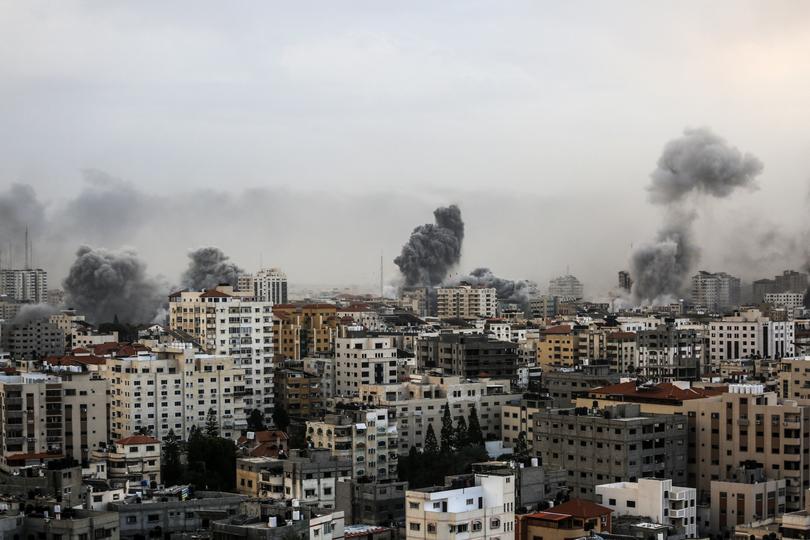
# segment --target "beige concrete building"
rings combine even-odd
[[[280,359],[288,359],[297,360],[322,353],[327,353],[334,350],[334,341],[338,334],[337,327],[336,306],[329,304],[275,304],[273,308],[273,332],[274,354]]]
[[[716,480],[711,482],[711,493],[709,530],[713,533],[722,533],[733,529],[738,525],[747,524],[772,519],[785,513],[786,507],[786,482],[785,478],[768,480],[761,467],[747,469],[743,467],[727,481]]]
[[[433,487],[406,491],[406,538],[410,540],[449,540],[459,536],[470,539],[488,539],[492,538],[513,539],[515,535],[515,500],[514,475],[476,474],[474,486],[455,489],[449,487]]]
[[[780,396],[784,399],[788,399],[795,400],[801,404],[806,405],[810,405],[810,356],[802,356],[793,358],[786,358],[781,361],[779,375],[778,373],[779,381]]]
[[[534,438],[533,415],[541,410],[539,407],[528,406],[524,400],[519,403],[511,404],[503,404],[501,408],[501,438],[507,445],[512,446],[516,443],[521,432],[526,433],[526,439],[528,447],[532,447]]]
[[[186,344],[162,345],[153,351],[141,351],[135,356],[109,358],[108,364],[111,387],[111,435],[116,439],[125,437],[144,429],[163,440],[171,428],[178,437],[185,439],[193,426],[204,428],[209,410],[214,411],[222,437],[236,439],[247,425],[243,402],[245,391],[244,370],[235,366],[231,357],[195,353],[192,347]]]
[[[765,478],[786,480],[786,509],[790,511],[803,508],[805,491],[810,484],[810,472],[807,452],[810,448],[810,412],[793,400],[780,400],[774,392],[766,392],[762,385],[729,385],[729,392],[704,399],[684,402],[683,408],[688,417],[690,437],[690,461],[688,471],[688,484],[697,487],[700,501],[709,501],[712,481],[727,481],[743,462],[755,462],[763,465]]]
[[[335,389],[336,395],[345,396],[357,395],[361,386],[371,384],[395,384],[399,379],[397,356],[397,350],[390,337],[346,337],[335,339]]]
[[[440,432],[444,406],[448,404],[455,424],[460,416],[468,417],[471,408],[475,406],[484,436],[501,437],[501,417],[502,407],[510,403],[518,403],[522,394],[512,392],[510,381],[485,379],[469,381],[457,376],[439,376],[425,375],[406,382],[389,385],[365,385],[360,388],[358,400],[371,406],[389,408],[395,412],[400,454],[407,454],[411,446],[422,449],[428,426],[432,425],[437,437]]]
[[[367,409],[369,410],[345,411],[343,415],[326,415],[322,421],[307,421],[306,426],[307,438],[315,448],[327,448],[336,457],[350,461],[353,467],[352,479],[370,482],[385,482],[397,479],[398,449],[398,435],[396,422],[393,417],[389,418],[388,409]]]
[[[473,287],[469,285],[461,285],[453,287],[441,287],[437,289],[437,313],[439,318],[467,318],[471,319],[495,317],[497,313],[497,296],[495,288],[479,287]]]

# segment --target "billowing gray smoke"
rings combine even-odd
[[[58,313],[58,311],[55,307],[48,304],[24,304],[20,309],[11,322],[12,325],[19,326],[24,325],[32,321],[48,319],[50,316]]]
[[[158,280],[147,275],[145,263],[139,259],[134,251],[115,252],[83,246],[76,252],[76,259],[63,283],[67,305],[86,315],[89,321],[94,323],[111,322],[117,316],[122,323],[148,323],[153,321],[160,311],[168,293],[168,288]]]
[[[640,302],[662,303],[672,301],[683,291],[687,278],[694,269],[699,257],[699,248],[693,244],[691,230],[696,214],[685,209],[684,202],[690,194],[725,198],[741,187],[752,189],[755,185],[754,179],[763,169],[762,163],[749,153],[744,154],[707,129],[685,129],[684,136],[667,143],[652,176],[652,184],[649,188],[651,202],[666,206],[664,225],[659,232],[655,243],[642,247],[632,255],[633,297]]]
[[[189,266],[182,276],[182,283],[184,287],[195,290],[212,288],[220,284],[228,284],[236,286],[239,275],[245,272],[229,260],[228,256],[216,247],[204,247],[189,253]]]
[[[501,302],[518,304],[525,313],[530,312],[530,285],[528,281],[515,281],[497,277],[489,268],[477,268],[468,275],[457,278],[457,282],[465,282],[471,285],[484,287],[495,288],[498,300]]]
[[[460,209],[455,205],[437,208],[434,212],[435,224],[424,224],[415,228],[408,241],[403,247],[401,253],[394,261],[404,276],[406,286],[436,286],[443,282],[451,268],[459,262],[464,235],[464,222],[462,221]]]

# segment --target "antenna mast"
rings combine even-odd
[[[383,254],[381,250],[380,263],[380,299],[382,300],[384,297],[384,288],[383,283],[384,279],[383,272]]]
[[[29,229],[26,225],[25,232],[25,268],[26,270],[30,269],[30,263],[29,259],[30,255],[29,246]]]

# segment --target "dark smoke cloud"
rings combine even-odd
[[[159,313],[168,293],[168,288],[157,279],[149,276],[146,271],[146,265],[134,251],[115,252],[83,246],[76,252],[76,258],[63,285],[66,295],[66,304],[86,316],[89,321],[95,323],[110,322],[117,316],[122,323],[148,323],[153,321]]]
[[[424,224],[415,228],[408,241],[403,247],[401,253],[394,261],[404,276],[406,286],[436,286],[443,282],[451,268],[459,262],[464,234],[464,225],[459,208],[455,205],[437,208],[434,212],[435,224]]]
[[[490,269],[481,267],[474,270],[468,275],[457,278],[457,283],[465,282],[471,285],[491,288],[495,288],[499,302],[518,304],[525,313],[530,312],[530,282],[525,280],[517,281],[510,280],[497,277]]]
[[[685,130],[683,136],[667,143],[655,169],[651,175],[650,200],[655,204],[667,206],[663,228],[659,232],[655,243],[640,248],[632,255],[631,268],[634,281],[633,296],[639,302],[665,303],[675,300],[684,290],[687,279],[697,264],[700,252],[692,237],[692,225],[697,216],[684,208],[688,195],[725,198],[741,187],[755,188],[754,178],[764,169],[762,163],[751,154],[743,154],[707,129]]]
[[[220,284],[229,284],[235,287],[239,275],[246,273],[235,264],[219,249],[215,247],[203,247],[188,254],[190,260],[189,265],[182,277],[182,283],[184,287],[195,290],[212,288]]]
[[[48,304],[27,304],[22,306],[11,322],[12,325],[19,326],[27,324],[28,322],[47,319],[52,315],[59,313],[55,307]]]

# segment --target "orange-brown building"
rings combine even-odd
[[[571,540],[590,535],[591,531],[595,533],[604,532],[608,534],[611,530],[611,509],[583,499],[574,499],[545,511],[538,512],[531,514],[517,516],[516,540],[533,540],[539,538],[543,540]]]
[[[336,306],[329,304],[278,304],[273,306],[273,340],[276,359],[292,359],[297,360],[318,354],[334,350],[334,341],[337,334],[338,321],[336,314]]]

